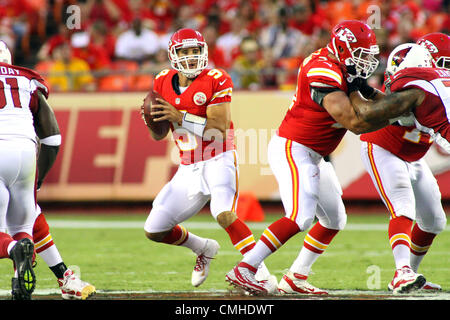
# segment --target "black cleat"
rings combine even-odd
[[[17,242],[10,252],[10,257],[14,262],[17,272],[17,278],[12,278],[12,298],[15,300],[31,300],[31,295],[35,288],[36,280],[32,265],[32,261],[34,250],[34,245],[32,241],[27,238],[23,238]]]

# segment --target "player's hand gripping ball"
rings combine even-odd
[[[152,107],[154,105],[161,104],[155,98],[164,99],[156,92],[151,89],[145,98],[142,106],[141,107],[141,114],[143,119],[145,123],[155,134],[160,135],[166,135],[170,128],[170,122],[167,120],[155,122],[154,120],[156,116],[151,115]],[[152,109],[155,110],[155,108]]]

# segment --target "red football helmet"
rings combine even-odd
[[[379,63],[379,62],[374,56],[379,53],[379,48],[376,41],[376,36],[373,30],[365,23],[355,20],[344,20],[333,28],[331,36],[331,40],[327,47],[330,52],[337,57],[341,64],[345,65],[347,71],[350,75],[367,79],[376,69]]]
[[[201,33],[192,29],[184,28],[186,29],[181,29],[174,33],[170,39],[168,47],[168,56],[173,68],[189,78],[194,78],[200,74],[208,65],[208,46]],[[181,56],[178,55],[178,50],[184,48],[190,48],[193,47],[199,47],[201,50],[201,54]],[[196,63],[195,67],[190,66],[194,60]]]
[[[443,33],[435,32],[426,35],[420,38],[416,43],[426,48],[430,53],[433,59],[434,66],[440,68],[444,68],[450,70],[450,36]]]

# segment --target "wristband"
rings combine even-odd
[[[203,117],[202,117],[189,113],[185,112],[183,116],[182,124],[181,126],[186,129],[198,136],[203,137],[203,135],[206,125],[207,119]]]
[[[48,137],[41,139],[40,138],[40,143],[43,144],[50,146],[59,146],[61,145],[61,141],[62,139],[60,134],[58,134],[56,135],[48,136]]]

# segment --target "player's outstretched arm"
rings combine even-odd
[[[364,119],[361,115],[357,114],[349,98],[345,92],[340,90],[336,90],[326,95],[323,99],[322,105],[335,120],[345,128],[356,134],[360,134],[377,130],[389,124],[388,120],[380,121],[373,121],[369,122]]]
[[[375,101],[370,101],[365,99],[357,92],[352,92],[350,95],[350,100],[355,110],[355,113],[365,121],[369,122],[378,121],[384,121],[401,116],[403,114],[410,111],[415,107],[420,105],[425,97],[425,93],[421,90],[417,89],[410,89],[396,92],[387,95],[382,99]]]
[[[47,102],[47,101],[40,91],[37,92],[39,104],[38,112],[34,116],[34,125],[36,133],[40,141],[40,149],[37,163],[38,169],[38,189],[39,189],[45,177],[55,161],[61,142],[61,137],[59,127],[56,118],[52,109]]]

